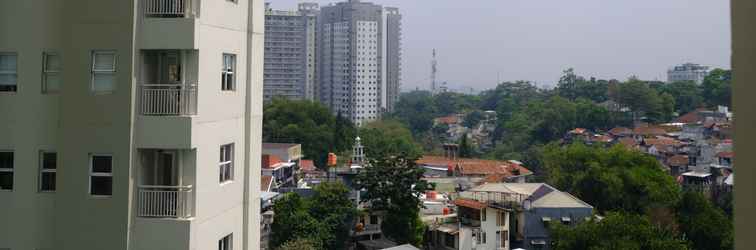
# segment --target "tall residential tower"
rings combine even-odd
[[[316,92],[316,36],[318,12],[319,12],[317,3],[300,3],[297,11],[272,10],[266,2],[265,35],[264,97],[267,102],[274,97],[280,97],[297,100],[315,100]]]
[[[384,8],[385,17],[385,29],[386,33],[385,46],[386,50],[385,59],[386,71],[385,79],[386,95],[384,107],[387,112],[392,112],[399,98],[401,85],[401,60],[402,56],[401,45],[402,32],[401,27],[401,20],[402,16],[399,12],[399,8],[389,7]]]
[[[98,1],[91,0],[37,0],[33,1],[0,1],[0,13],[6,25],[0,26],[0,117],[0,249],[23,250],[41,249],[68,250],[182,250],[191,249],[250,250],[260,248],[260,155],[261,149],[264,6],[261,0],[238,1],[159,0]]]

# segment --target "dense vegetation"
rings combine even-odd
[[[305,248],[322,249],[344,249],[349,236],[349,232],[357,212],[354,204],[349,198],[349,189],[340,182],[327,182],[316,186],[314,197],[304,198],[295,193],[288,193],[274,203],[274,220],[272,226],[271,246],[286,249],[295,249],[304,245],[311,246]]]
[[[334,152],[340,153],[351,150],[357,131],[354,125],[347,119],[340,116],[335,116],[324,106],[316,102],[304,101],[293,101],[281,99],[275,99],[264,107],[263,130],[263,138],[265,142],[298,143],[302,145],[303,155],[315,161],[316,166],[324,167],[328,152]]]

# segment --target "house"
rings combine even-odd
[[[633,135],[633,130],[630,129],[625,127],[616,127],[609,130],[609,135],[610,135],[616,138],[624,137],[628,137]]]
[[[566,225],[572,225],[592,217],[593,207],[571,195],[560,191],[544,183],[488,183],[460,193],[453,203],[457,206],[456,219],[452,216],[435,222],[430,226],[430,243],[435,249],[511,249],[519,247],[529,249],[549,249],[550,245],[548,230],[548,223],[562,223]]]
[[[276,188],[281,187],[291,187],[296,185],[295,177],[295,169],[296,163],[292,162],[283,162],[281,159],[274,155],[262,155],[262,175],[268,176],[272,176],[276,184]]]
[[[662,136],[666,135],[667,131],[659,127],[643,126],[639,126],[633,129],[633,136],[636,140],[640,141],[644,139],[645,138],[653,138],[657,136]]]
[[[440,173],[446,170],[446,174],[457,177],[464,177],[485,178],[491,175],[496,175],[504,179],[508,182],[525,182],[527,176],[531,176],[533,173],[522,165],[522,163],[515,161],[503,161],[463,158],[451,158],[447,156],[424,156],[415,162],[420,167],[425,168],[427,171]]]
[[[688,171],[688,166],[690,163],[689,157],[686,155],[675,155],[667,159],[666,165],[670,168],[670,174],[675,177],[679,175]]]

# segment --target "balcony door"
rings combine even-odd
[[[153,185],[160,186],[176,186],[180,185],[179,180],[179,168],[177,160],[177,151],[156,150],[153,180]]]
[[[183,61],[182,51],[178,50],[151,50],[145,52],[144,56],[143,73],[144,84],[154,84],[177,85],[183,84],[184,74],[182,69]]]

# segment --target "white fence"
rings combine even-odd
[[[192,217],[193,191],[192,186],[138,186],[138,216],[143,217],[174,218],[187,218]]]
[[[191,0],[144,0],[145,16],[150,17],[185,17],[192,12],[191,9]]]
[[[197,84],[143,84],[141,87],[141,114],[144,115],[196,115],[197,109]]]

